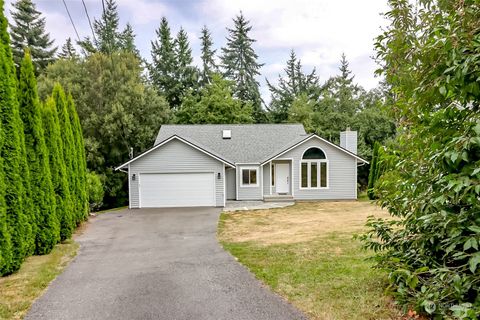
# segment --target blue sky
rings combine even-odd
[[[322,82],[338,73],[338,63],[341,53],[345,52],[357,82],[368,89],[375,87],[379,79],[374,77],[375,63],[372,59],[374,38],[381,32],[380,27],[386,24],[385,20],[380,14],[387,11],[386,0],[245,0],[166,0],[117,0],[122,29],[127,22],[131,23],[136,34],[136,44],[144,58],[150,60],[151,40],[155,39],[155,30],[158,26],[162,16],[166,16],[175,34],[181,26],[187,31],[194,54],[194,62],[199,64],[199,36],[202,26],[206,25],[212,32],[217,55],[225,43],[226,27],[232,27],[232,19],[241,10],[253,26],[251,36],[257,40],[254,47],[259,55],[259,62],[266,64],[261,70],[262,76],[258,78],[261,85],[262,96],[269,101],[268,90],[265,85],[265,77],[274,82],[282,71],[288,58],[290,49],[294,49],[301,60],[307,73],[315,66]],[[58,46],[62,45],[67,37],[76,38],[64,6],[62,0],[33,0],[47,19],[47,30]],[[65,0],[81,38],[91,34],[81,0]],[[102,8],[101,0],[85,0],[91,19],[100,17]],[[7,0],[7,17],[12,1]]]

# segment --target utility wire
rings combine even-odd
[[[68,15],[71,23],[72,25],[78,40],[80,42],[81,40],[79,36],[78,32],[75,25],[68,8],[66,3],[65,0],[62,0]]]
[[[84,0],[82,0],[82,3],[87,17],[90,28],[91,29],[94,42],[96,42],[95,32],[94,31],[92,25],[91,20],[89,16],[87,8],[85,3]]]

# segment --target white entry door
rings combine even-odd
[[[288,193],[290,190],[290,173],[289,164],[287,163],[279,163],[275,165],[276,173],[276,193]]]
[[[140,174],[140,206],[144,208],[147,207],[182,207],[205,206],[215,206],[215,177],[213,173],[164,173],[160,174]]]

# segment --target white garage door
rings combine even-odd
[[[173,174],[140,174],[140,207],[180,207],[203,206],[214,206],[215,202],[214,173],[177,173]]]

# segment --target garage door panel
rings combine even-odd
[[[215,206],[214,173],[164,173],[162,174],[141,174],[140,179],[140,189],[141,207],[177,207],[200,206]]]

